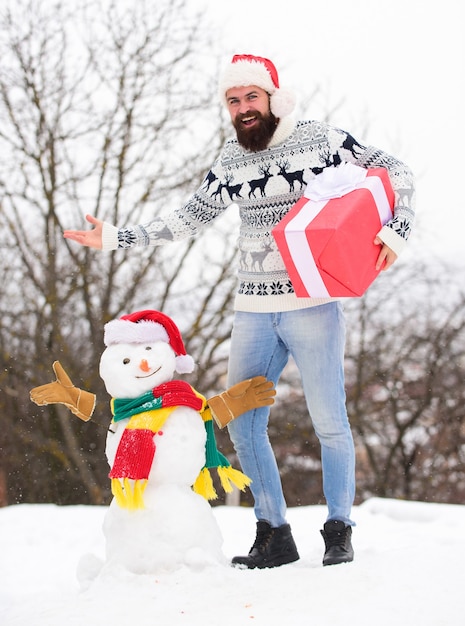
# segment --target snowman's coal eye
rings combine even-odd
[[[130,359],[128,358],[124,358],[123,360],[123,364],[128,364],[130,363]]]
[[[151,346],[147,346],[145,349],[145,350],[149,351],[153,348]]]

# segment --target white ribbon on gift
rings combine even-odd
[[[308,183],[303,196],[312,201],[306,203],[299,212],[286,226],[284,230],[290,252],[295,266],[308,294],[312,297],[330,297],[329,293],[319,271],[307,241],[305,229],[331,199],[341,197],[357,189],[366,188],[372,193],[379,215],[382,226],[392,217],[392,213],[383,183],[378,176],[367,176],[367,170],[350,163],[345,163],[335,168],[327,168]]]

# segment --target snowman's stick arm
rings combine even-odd
[[[92,393],[75,387],[71,380],[59,361],[55,361],[52,366],[56,377],[56,381],[34,388],[30,392],[30,397],[33,402],[40,406],[51,404],[64,404],[71,412],[84,421],[89,421],[93,413],[96,402],[96,396]]]
[[[224,392],[207,400],[207,403],[218,426],[222,428],[231,421],[249,410],[265,406],[269,406],[273,404],[276,393],[273,382],[262,376],[258,376],[245,380],[231,387]]]

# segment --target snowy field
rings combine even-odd
[[[465,604],[463,565],[465,557],[465,506],[442,505],[371,499],[355,509],[353,516],[357,523],[353,537],[356,559],[354,563],[322,568],[323,542],[318,532],[325,518],[325,506],[314,506],[289,509],[288,516],[302,558],[298,562],[272,570],[246,571],[233,569],[227,563],[200,569],[183,567],[153,575],[135,575],[121,568],[106,567],[91,581],[88,574],[104,555],[105,542],[101,527],[107,508],[85,506],[59,507],[52,505],[17,505],[0,509],[0,549],[1,557],[0,626],[179,626],[238,626],[249,624],[272,626],[312,624],[316,626],[393,626],[458,626],[464,624]],[[224,538],[223,551],[227,558],[247,552],[255,536],[255,522],[251,508],[217,507],[214,512]],[[81,579],[83,570],[88,580]]]

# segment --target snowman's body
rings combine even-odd
[[[154,434],[155,454],[143,496],[144,508],[136,510],[121,508],[114,499],[105,518],[104,526],[107,562],[119,563],[135,573],[153,573],[186,565],[198,567],[223,561],[222,536],[210,506],[204,498],[193,491],[191,487],[205,463],[206,432],[201,415],[194,409],[184,406],[175,407],[159,431]],[[108,346],[102,355],[99,371],[111,396],[115,398],[135,398],[172,379],[175,368],[175,354],[169,345],[162,341],[144,344],[118,344]],[[113,466],[120,441],[130,419],[124,419],[113,424],[107,436],[106,453],[109,465]]]

